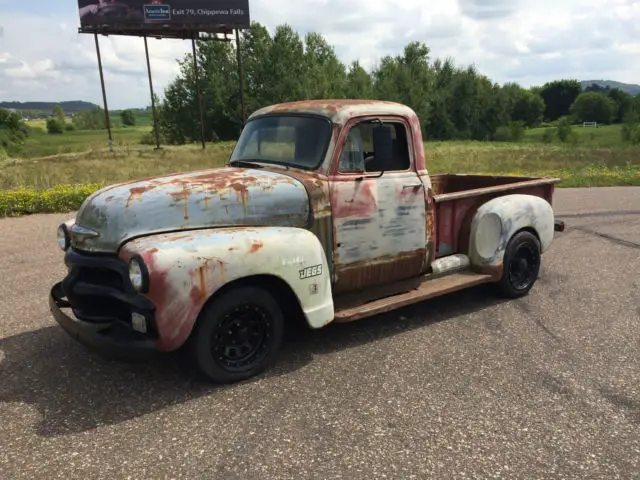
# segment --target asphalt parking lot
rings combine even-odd
[[[67,336],[54,322],[48,310],[47,298],[50,286],[64,275],[63,257],[55,242],[55,226],[70,215],[50,215],[0,220],[0,258],[2,262],[0,320],[0,478],[54,479],[127,478],[286,479],[559,478],[640,478],[640,188],[557,189],[554,207],[568,226],[544,257],[541,277],[529,296],[517,301],[496,300],[484,286],[370,319],[313,332],[293,332],[276,367],[256,380],[221,388],[206,383],[175,354],[152,364],[123,364],[96,356]]]

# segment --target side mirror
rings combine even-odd
[[[373,142],[375,160],[376,164],[383,166],[383,170],[387,170],[390,166],[393,160],[393,146],[392,131],[390,126],[383,125],[379,125],[373,128],[372,136]]]

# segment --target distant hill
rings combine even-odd
[[[580,82],[583,90],[592,85],[595,84],[601,87],[606,88],[608,87],[612,89],[617,88],[634,96],[640,93],[640,85],[636,84],[628,84],[611,80],[586,80]]]
[[[50,113],[56,105],[60,105],[66,114],[71,114],[96,108],[97,105],[89,102],[81,101],[65,101],[61,102],[0,102],[0,108],[9,109],[14,109],[18,111],[33,111]]]

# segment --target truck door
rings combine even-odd
[[[330,183],[334,230],[334,293],[344,293],[418,276],[423,271],[427,238],[425,196],[424,187],[415,169],[411,131],[405,120],[400,118],[384,119],[384,125],[392,129],[394,149],[393,169],[383,172],[374,155],[372,134],[376,119],[358,119],[346,125],[342,147],[339,153],[337,165],[333,165]]]

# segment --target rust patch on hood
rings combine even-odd
[[[243,183],[235,183],[230,186],[234,191],[239,201],[242,205],[246,206],[249,199],[249,194],[247,184]],[[256,183],[254,178],[253,180],[252,185]],[[249,177],[244,180],[249,181],[250,177]]]
[[[155,185],[151,184],[152,185],[145,185],[141,186],[133,187],[129,189],[129,196],[126,203],[126,207],[129,207],[134,200],[138,199],[146,192],[151,190],[155,188]],[[114,199],[114,196],[109,196],[105,201],[110,201]]]
[[[183,188],[182,192],[171,192],[170,195],[176,200],[180,199],[183,201],[184,215],[184,220],[189,220],[189,206],[188,208],[190,190],[187,183],[183,183]]]

